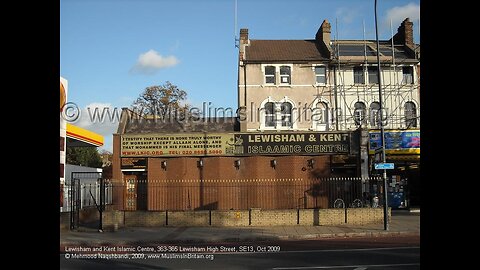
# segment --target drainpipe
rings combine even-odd
[[[243,60],[243,65],[244,69],[243,67],[244,73],[244,105],[246,109],[247,107],[247,86],[246,73],[247,75],[246,70],[246,68],[247,64],[245,60]]]
[[[338,123],[338,109],[337,86],[337,81],[336,70],[335,66],[333,66],[334,76],[334,90],[335,108],[335,130],[337,131],[339,130]]]

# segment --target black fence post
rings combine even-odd
[[[99,178],[100,184],[100,196],[99,217],[99,231],[102,232],[103,230],[103,213],[105,205],[105,197],[104,199],[105,187],[104,180],[103,178]]]
[[[248,212],[249,210],[249,225],[253,224],[252,223],[251,210],[251,208],[249,208]]]
[[[74,187],[74,180],[75,179],[71,178],[70,183],[71,184],[69,190],[68,189],[70,204],[70,230],[73,230],[74,228],[74,196],[75,192]]]
[[[75,228],[77,228],[79,227],[80,217],[80,210],[82,205],[81,204],[81,184],[79,179],[73,179],[76,180],[75,182],[76,189],[75,194],[75,225],[74,223]]]
[[[297,208],[297,225],[301,224],[300,223],[300,210],[301,209]]]

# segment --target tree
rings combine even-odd
[[[100,151],[99,149],[99,154],[102,160],[102,177],[105,179],[112,179],[113,177],[113,169],[112,162],[113,156],[112,152],[109,151],[105,149],[101,149]]]
[[[105,167],[111,164],[112,162],[113,157],[113,153],[105,149],[102,149],[98,151],[103,164],[102,167]]]
[[[162,85],[151,86],[146,88],[132,104],[132,109],[137,112],[143,115],[159,115],[164,116],[168,113],[178,113],[176,112],[185,113],[187,106],[186,104],[182,106],[181,102],[186,100],[187,94],[184,90],[180,89],[168,81]]]
[[[110,151],[105,149],[102,149],[98,151],[100,155],[112,155],[112,151],[111,153]]]
[[[95,147],[67,147],[66,156],[66,163],[68,164],[84,166],[89,167],[102,168],[102,161],[100,156]]]

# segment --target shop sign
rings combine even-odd
[[[385,140],[385,154],[420,154],[420,130],[390,130],[384,132]],[[369,131],[369,154],[375,154],[375,150],[382,146],[381,135],[381,131]]]
[[[347,132],[308,132],[302,133],[292,132],[286,133],[275,132],[277,133],[206,133],[158,134],[146,134],[122,135],[121,140],[121,157],[190,156],[243,156],[266,155],[308,155],[331,154],[350,154],[351,146],[351,133]]]
[[[242,154],[247,155],[307,155],[330,154],[350,154],[350,133],[316,133],[262,133],[252,134],[244,133],[235,135],[235,141],[242,141]]]
[[[166,134],[158,133],[154,134],[121,135],[121,157],[130,157],[181,156],[222,156],[235,147],[228,145],[228,142],[233,142],[233,134],[223,133],[194,133]]]

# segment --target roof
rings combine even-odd
[[[94,146],[96,147],[104,145],[104,138],[103,136],[88,130],[79,127],[71,124],[67,123],[66,130],[67,146],[71,147],[84,146]]]
[[[376,41],[366,40],[367,41],[357,40],[339,40],[333,42],[333,48],[335,51],[338,50],[340,56],[364,56],[365,54],[368,56],[376,56],[377,46]],[[380,41],[379,44],[380,56],[391,56],[395,53],[395,58],[401,59],[414,58],[414,55],[411,55],[407,48],[403,45],[395,45],[393,51],[392,48],[391,42]]]
[[[375,40],[337,40],[332,42],[332,49],[337,57],[334,56],[333,62],[337,62],[337,59],[345,64],[355,64],[368,62],[369,63],[377,63],[377,45]],[[416,63],[420,61],[415,58],[415,50],[405,45],[395,45],[392,50],[392,45],[390,41],[383,40],[379,42],[380,61],[383,63],[389,63],[393,61],[393,55],[397,64],[404,63]]]
[[[250,40],[250,44],[246,48],[246,61],[251,62],[296,62],[329,61],[330,59],[321,45],[315,40]],[[337,40],[332,42],[332,50],[335,56],[339,50],[340,61],[347,61],[352,63],[365,62],[365,56],[367,56],[367,62],[376,62],[376,40]],[[390,41],[383,40],[379,42],[380,57],[382,62],[388,62],[392,61],[392,56],[395,55],[395,61],[402,63],[418,62],[412,49],[404,45],[395,45],[393,51]],[[334,55],[332,59],[335,62]]]
[[[314,40],[250,40],[250,44],[246,48],[246,60],[255,62],[270,61],[270,62],[279,61],[328,61],[329,59],[328,55],[323,51],[319,44]]]
[[[187,120],[166,119],[147,117],[138,117],[132,116],[133,112],[125,108],[122,111],[122,115],[118,127],[117,134],[160,133],[210,132],[230,132],[239,131],[239,123],[237,118],[235,117],[200,118],[187,121]]]

